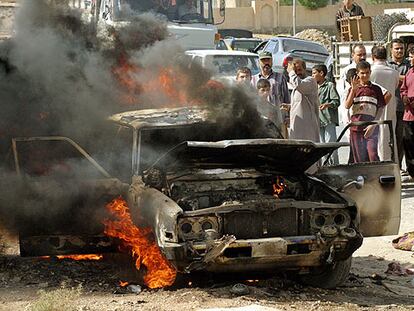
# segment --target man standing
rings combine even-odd
[[[404,114],[403,118],[404,126],[404,131],[403,138],[404,148],[407,166],[407,170],[412,179],[414,176],[414,47],[408,50],[409,55],[408,57],[411,67],[411,68],[407,73],[404,79],[403,83],[401,87],[401,94],[402,100],[404,104]]]
[[[395,93],[399,83],[399,72],[388,66],[386,62],[387,54],[386,48],[382,46],[374,46],[372,49],[372,54],[373,64],[371,70],[371,81],[378,84],[386,89],[391,94],[391,98],[385,107],[382,114],[378,120],[392,120],[392,127],[394,135],[394,155],[397,151],[395,144],[396,107]],[[391,149],[389,145],[390,139],[390,132],[387,126],[382,125],[379,127],[378,150],[378,154],[381,161],[391,161]]]
[[[346,79],[346,75],[349,69],[353,68],[355,69],[357,65],[360,61],[366,60],[366,49],[364,45],[362,44],[357,44],[352,47],[352,51],[351,56],[352,60],[351,64],[347,65],[344,69],[341,75],[340,80],[345,81]]]
[[[403,140],[403,125],[404,105],[401,98],[400,92],[400,88],[405,77],[410,67],[410,62],[404,57],[405,53],[404,44],[401,39],[393,39],[391,42],[391,57],[388,61],[388,64],[399,72],[399,76],[400,80],[399,86],[396,90],[395,94],[396,102],[396,127],[395,131],[396,137],[396,145],[397,149],[400,168],[402,167],[402,159],[404,155]]]
[[[347,65],[344,69],[340,76],[340,80],[337,85],[337,89],[340,96],[341,102],[339,109],[339,113],[342,117],[341,118],[341,122],[345,124],[349,122],[348,111],[344,107],[344,103],[346,99],[347,95],[346,91],[350,88],[350,84],[346,80],[347,73],[351,69],[355,69],[358,63],[366,59],[366,47],[362,44],[357,44],[352,47],[352,52],[351,54],[352,60],[351,64]]]
[[[340,19],[353,16],[364,16],[364,13],[362,8],[352,0],[343,0],[343,5],[341,9],[336,13],[336,22],[338,31],[340,31]]]
[[[272,53],[267,51],[263,51],[259,53],[259,58],[260,72],[252,77],[252,86],[257,89],[257,84],[260,79],[267,79],[271,84],[271,92],[274,97],[279,104],[284,106],[290,104],[290,95],[286,78],[283,73],[275,72],[272,70],[273,62]],[[288,136],[287,129],[287,122],[283,122],[282,127],[282,131],[285,138],[289,137]],[[282,116],[283,120],[285,115],[286,111],[283,111]]]
[[[301,59],[295,59],[288,64],[287,70],[289,74],[289,80],[293,88],[291,96],[290,119],[290,129],[289,138],[311,140],[315,142],[319,142],[319,107],[318,86],[315,78],[306,76],[306,63]]]
[[[271,87],[271,93],[277,98],[279,103],[290,103],[290,97],[286,78],[282,73],[274,72],[272,69],[273,62],[272,53],[267,51],[263,51],[259,53],[259,58],[260,72],[252,77],[252,84],[255,89],[257,88],[257,82],[261,79],[266,79],[270,81]]]

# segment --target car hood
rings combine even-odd
[[[170,170],[181,169],[185,167],[203,167],[214,168],[237,167],[262,167],[269,170],[284,173],[301,173],[305,171],[322,157],[340,147],[348,145],[347,143],[315,143],[311,141],[303,140],[263,139],[244,139],[240,140],[227,140],[215,142],[191,141],[184,142],[174,147],[155,162],[151,167],[158,167]]]

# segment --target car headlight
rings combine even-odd
[[[322,226],[335,226],[340,229],[349,227],[351,223],[351,218],[347,210],[332,209],[334,210],[315,210],[311,215],[310,222],[311,228],[319,230]]]
[[[205,231],[210,230],[214,230],[219,233],[219,222],[217,217],[213,216],[203,216],[201,217],[183,217],[178,220],[178,233],[180,238],[184,240],[189,240],[193,239],[200,240],[205,237]]]

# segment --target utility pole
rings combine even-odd
[[[296,0],[293,0],[293,4],[292,6],[293,10],[292,14],[293,30],[293,35],[296,35]]]

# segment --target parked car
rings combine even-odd
[[[193,63],[196,63],[212,71],[216,78],[226,78],[234,79],[237,71],[241,67],[249,67],[253,75],[260,71],[257,54],[253,53],[238,51],[212,50],[190,50],[185,52],[185,54],[191,57]]]
[[[220,131],[213,114],[202,108],[167,108],[124,112],[111,117],[114,127],[115,138],[114,151],[130,174],[129,185],[116,181],[83,150],[72,142],[75,151],[81,154],[90,168],[95,168],[98,177],[95,192],[92,181],[74,184],[60,174],[70,172],[67,167],[59,171],[60,181],[72,185],[71,191],[66,187],[53,187],[59,192],[38,192],[37,203],[42,195],[46,201],[73,203],[73,210],[61,225],[46,226],[43,217],[41,223],[27,226],[27,232],[20,236],[22,255],[47,255],[66,254],[70,251],[94,253],[94,245],[98,251],[110,250],[111,242],[107,237],[102,243],[102,234],[87,238],[72,223],[75,215],[83,219],[87,229],[100,229],[91,223],[104,207],[103,201],[120,191],[124,194],[133,217],[153,230],[157,244],[165,256],[181,274],[201,270],[217,272],[273,271],[277,269],[299,271],[305,283],[327,288],[336,287],[347,279],[353,253],[362,244],[362,237],[397,234],[399,228],[401,187],[398,164],[394,161],[367,163],[358,163],[321,167],[315,176],[304,172],[323,156],[348,145],[344,143],[318,143],[302,140],[256,139],[235,139]],[[17,168],[24,174],[21,164],[23,144],[37,144],[44,150],[46,141],[63,138],[15,139],[13,150]],[[93,217],[85,217],[86,213],[95,203]],[[82,208],[82,204],[88,204],[89,209]],[[123,159],[119,154],[130,155]],[[26,182],[34,183],[34,177]],[[77,187],[83,191],[72,191]],[[52,229],[58,233],[51,234]]]
[[[216,44],[216,49],[221,50],[233,50],[242,51],[253,52],[258,45],[262,42],[262,40],[258,38],[224,38],[226,39],[222,39]]]
[[[256,48],[254,52],[258,53],[260,51],[264,50],[272,53],[273,57],[273,66],[275,71],[282,71],[286,68],[289,61],[297,57],[301,58],[306,62],[308,71],[316,64],[324,64],[330,53],[324,46],[316,42],[292,37],[278,36],[261,43]]]
[[[218,29],[218,32],[222,38],[232,37],[235,38],[253,38],[253,32],[248,30],[242,29]]]

